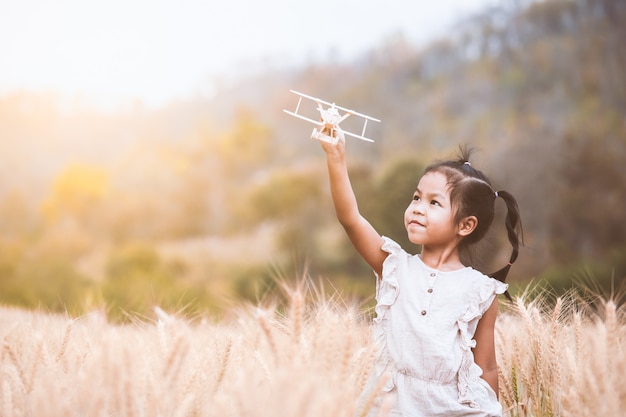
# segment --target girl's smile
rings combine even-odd
[[[416,220],[412,220],[410,221],[409,222],[408,227],[414,226],[425,227],[425,225]]]

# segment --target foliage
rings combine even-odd
[[[592,269],[606,287],[623,282],[625,216],[619,205],[625,200],[626,115],[626,48],[626,2],[613,0],[537,1],[521,0],[492,6],[459,22],[448,35],[419,49],[402,36],[394,37],[350,64],[312,64],[303,69],[278,70],[245,79],[220,90],[214,98],[174,103],[161,110],[102,114],[85,106],[62,112],[59,99],[52,94],[13,93],[0,99],[0,235],[22,247],[37,248],[2,258],[7,283],[45,283],[33,265],[50,268],[58,279],[97,294],[114,279],[102,265],[85,267],[85,260],[117,258],[127,245],[140,239],[155,248],[154,266],[141,273],[127,266],[145,291],[153,274],[154,295],[173,284],[200,295],[209,287],[251,298],[256,283],[245,283],[246,270],[259,271],[273,263],[282,268],[295,270],[308,263],[313,274],[337,277],[347,289],[368,284],[371,272],[341,233],[333,215],[326,189],[323,156],[318,144],[307,140],[307,126],[283,113],[292,87],[378,117],[384,122],[367,126],[376,143],[349,142],[348,153],[351,177],[362,211],[380,232],[402,243],[411,252],[402,224],[402,214],[422,164],[444,157],[462,142],[481,148],[476,164],[501,189],[513,192],[520,204],[527,245],[511,273],[512,280],[547,279],[564,291],[577,271]],[[188,240],[210,236],[223,239],[252,236],[259,227],[271,227],[276,236],[260,244],[276,250],[263,266],[243,255],[236,265],[221,261],[215,278],[207,265],[223,256],[217,249],[201,268],[187,258],[180,261],[180,270],[163,264],[161,245],[185,246]],[[26,287],[3,297],[16,304],[33,305],[33,292]],[[42,288],[40,305],[61,306]],[[497,239],[486,249],[498,257],[502,246]],[[68,289],[65,305],[81,304]],[[130,301],[122,291],[111,291],[125,303]],[[144,263],[138,255],[128,262]]]
[[[558,294],[563,294],[580,288],[584,288],[592,284],[595,290],[601,293],[609,296],[613,296],[626,290],[626,247],[618,247],[603,256],[573,261],[564,265],[555,265],[544,272],[541,276],[541,280],[545,282]]]
[[[408,239],[404,223],[404,213],[410,202],[425,167],[419,158],[403,156],[389,163],[375,184],[375,198],[371,199],[370,207],[372,212],[369,218],[378,230],[384,231],[385,234],[406,248],[411,248],[413,244]]]
[[[257,225],[267,221],[286,221],[302,218],[307,205],[318,202],[322,195],[319,172],[313,171],[280,171],[269,176],[266,180],[255,186],[251,186],[245,200],[241,202],[241,206],[234,217],[239,224],[243,223],[246,227]]]
[[[618,247],[623,244],[626,231],[622,210],[617,207],[626,200],[626,172],[623,165],[626,158],[626,129],[619,126],[619,117],[613,113],[595,114],[595,122],[587,126],[572,126],[573,131],[566,136],[560,164],[563,189],[557,195],[553,216],[550,222],[554,238],[555,258],[563,263],[574,262],[581,257],[601,257],[608,249]],[[594,128],[602,129],[596,134],[588,132]],[[581,209],[572,211],[572,207],[581,207]],[[601,119],[610,119],[603,123]],[[620,140],[620,133],[624,134]],[[562,214],[569,213],[567,217]]]
[[[30,206],[28,200],[23,193],[17,190],[10,190],[0,202],[0,235],[14,237],[31,236],[37,228],[38,218],[36,211],[32,206]]]
[[[121,247],[112,254],[107,264],[105,279],[102,286],[102,292],[103,300],[110,310],[109,315],[116,319],[122,319],[126,315],[148,315],[155,306],[160,306],[169,310],[176,309],[189,312],[193,312],[199,309],[205,309],[210,303],[202,289],[184,280],[184,264],[175,261],[162,259],[153,247],[139,244]]]
[[[82,311],[84,297],[91,287],[90,281],[75,269],[71,260],[56,256],[44,255],[32,260],[32,251],[19,241],[0,241],[0,302],[53,312],[63,312],[76,313]]]
[[[255,171],[258,166],[265,164],[270,160],[272,139],[271,129],[262,123],[258,121],[253,111],[246,108],[237,108],[236,117],[231,130],[224,135],[218,146],[218,154],[224,165],[225,169],[224,173],[229,177],[233,176],[238,179],[247,177],[251,173]]]
[[[56,223],[69,218],[77,222],[87,229],[94,229],[102,215],[102,205],[109,190],[109,179],[106,171],[94,166],[82,164],[67,166],[53,182],[50,193],[43,203],[42,209],[45,217],[49,223]]]

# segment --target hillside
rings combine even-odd
[[[115,287],[130,276],[148,284],[156,273],[165,285],[175,286],[194,300],[215,306],[217,293],[254,298],[268,286],[275,271],[308,269],[314,275],[331,276],[338,286],[371,295],[371,283],[363,284],[363,277],[371,274],[342,236],[330,206],[320,145],[308,139],[311,127],[281,111],[296,105],[290,87],[383,120],[367,129],[376,143],[350,142],[348,151],[355,189],[370,220],[399,242],[406,238],[399,219],[421,169],[432,159],[450,156],[460,143],[478,147],[474,164],[491,176],[497,188],[511,191],[520,202],[527,243],[510,277],[514,283],[543,278],[559,291],[570,287],[573,279],[594,279],[602,288],[620,287],[626,276],[626,218],[620,205],[626,200],[626,86],[626,4],[608,0],[513,2],[486,10],[459,23],[448,36],[420,49],[399,35],[349,63],[313,64],[297,69],[274,69],[219,87],[214,97],[177,102],[159,110],[146,110],[139,104],[114,114],[103,114],[81,101],[69,103],[52,94],[19,93],[0,98],[0,269],[4,277],[0,293],[6,302],[32,306],[51,298],[55,309],[74,302],[87,290],[97,302],[118,303]],[[250,250],[259,245],[273,253],[269,260],[243,254],[240,261],[220,253],[219,244],[201,258],[183,255],[188,243],[228,239],[240,245],[249,236],[262,237],[250,241]],[[499,266],[505,259],[502,228],[496,228],[477,258],[486,271]],[[94,281],[111,285],[107,290],[93,285]]]

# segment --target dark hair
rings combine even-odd
[[[504,282],[511,266],[517,260],[520,243],[523,243],[523,235],[518,205],[513,195],[505,191],[495,191],[489,180],[481,171],[474,168],[469,161],[474,149],[467,147],[460,147],[458,158],[454,160],[436,162],[430,165],[425,169],[424,174],[431,172],[439,172],[446,176],[450,193],[451,202],[454,208],[454,219],[457,223],[462,219],[468,216],[475,216],[478,220],[476,229],[461,241],[459,248],[464,251],[470,246],[480,241],[487,233],[494,219],[495,207],[495,201],[497,197],[502,198],[507,207],[507,213],[505,223],[508,235],[508,239],[513,248],[508,264],[501,269],[489,275]],[[508,292],[506,297],[510,299]]]

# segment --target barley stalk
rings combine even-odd
[[[358,371],[359,390],[362,391],[365,387],[366,382],[371,376],[373,370],[373,366],[377,355],[377,351],[376,347],[372,344],[366,349],[366,353],[364,361],[358,368],[359,372]]]
[[[65,331],[63,334],[63,340],[61,343],[61,347],[59,350],[59,352],[56,357],[56,361],[60,363],[61,359],[65,356],[65,351],[67,350],[67,346],[70,340],[70,334],[72,331],[72,327],[73,321],[71,320],[70,319],[65,327]],[[64,368],[67,373],[67,361],[65,361],[64,364]]]
[[[34,357],[33,357],[31,366],[28,378],[27,387],[27,392],[29,393],[32,391],[35,380],[36,371],[39,365],[42,361],[43,349],[43,341],[40,340],[37,344]]]
[[[606,352],[604,356],[606,373],[604,381],[605,388],[604,393],[607,397],[606,402],[606,415],[617,415],[620,411],[619,402],[615,392],[615,387],[619,382],[616,377],[615,367],[614,369],[615,362],[612,358],[619,355],[619,331],[617,321],[617,308],[615,302],[610,298],[605,304],[605,319],[606,339],[605,343],[606,347]]]
[[[372,377],[377,349],[370,336],[371,326],[360,321],[360,312],[332,296],[313,305],[300,291],[301,298],[288,298],[286,306],[258,307],[254,315],[242,307],[209,327],[206,319],[202,322],[164,317],[160,322],[118,327],[103,320],[68,321],[66,317],[0,308],[0,414],[15,417],[54,417],[60,415],[100,417],[115,415],[151,417],[184,415],[190,417],[245,416],[266,417],[299,415],[303,417],[323,415],[340,417],[388,414],[390,404],[377,397],[386,379]],[[617,300],[605,301],[600,310],[588,305],[575,305],[565,297],[551,309],[540,299],[519,299],[513,309],[503,309],[496,324],[495,337],[501,400],[505,417],[582,416],[619,415],[626,406],[626,389],[619,379],[626,373],[626,357],[622,354],[626,324]]]
[[[267,343],[270,347],[270,349],[275,360],[279,359],[278,358],[278,351],[276,343],[272,334],[272,330],[268,321],[266,312],[260,309],[257,309],[257,314],[256,316],[259,324],[266,338]]]
[[[177,337],[171,350],[165,362],[162,372],[163,377],[166,382],[167,380],[170,387],[174,387],[181,370],[185,354],[188,349],[185,338],[182,336]]]
[[[553,402],[557,404],[560,403],[560,393],[562,389],[561,360],[561,356],[557,344],[559,341],[559,331],[562,327],[562,323],[560,321],[560,317],[563,301],[561,297],[558,297],[553,311],[551,324],[550,325],[550,333],[549,350],[550,354],[549,363],[549,380],[552,394],[550,394],[556,398],[551,398],[549,402],[550,408],[552,412]],[[552,415],[551,411],[548,415]]]
[[[258,350],[253,351],[253,356],[260,366],[267,381],[270,383],[272,382],[272,373],[271,373],[267,364]]]
[[[369,414],[373,407],[376,400],[381,393],[382,389],[390,378],[390,374],[385,374],[378,378],[374,387],[368,394],[361,410],[360,409],[359,417],[364,417]]]
[[[222,384],[229,362],[231,355],[232,344],[233,344],[232,338],[229,337],[227,341],[227,345],[222,355],[221,355],[219,372],[218,373],[215,386],[214,391],[218,390]]]
[[[289,317],[291,322],[292,335],[294,346],[298,346],[300,342],[301,335],[303,322],[304,308],[304,296],[301,291],[298,289],[291,293],[290,300],[290,313]]]
[[[504,404],[508,406],[514,404],[514,400],[512,396],[513,389],[509,380],[505,375],[503,371],[502,366],[498,366],[497,370],[499,383],[499,391],[500,397],[504,399]]]
[[[29,386],[23,369],[18,359],[17,355],[11,346],[5,338],[3,349],[6,353],[10,359],[12,364],[17,371],[18,376],[21,384],[27,393],[30,391],[30,386]]]
[[[343,341],[343,353],[339,359],[338,370],[335,374],[336,378],[340,381],[345,381],[347,378],[348,371],[353,349],[352,344],[352,336],[349,330],[351,326],[347,326],[345,334]],[[349,319],[348,323],[351,324],[351,320]]]

